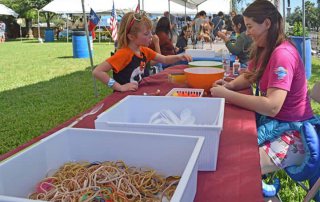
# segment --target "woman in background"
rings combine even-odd
[[[158,22],[156,26],[155,32],[159,39],[160,50],[162,55],[176,55],[176,51],[170,38],[172,37],[172,33],[171,32],[169,19],[166,17],[161,17]],[[149,47],[154,50],[155,50],[154,44],[151,44]]]

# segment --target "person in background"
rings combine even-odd
[[[173,47],[173,43],[170,38],[172,38],[172,32],[171,32],[169,19],[166,17],[161,17],[158,22],[156,26],[155,33],[158,36],[159,40],[160,50],[162,55],[174,55],[176,54],[176,50],[174,46]],[[150,48],[155,51],[156,51],[154,44],[153,42],[149,47]]]
[[[146,16],[145,12],[138,12],[140,13],[133,12],[129,12],[124,15],[121,21],[118,36],[118,49],[113,56],[110,57],[97,66],[93,71],[93,75],[103,83],[114,90],[123,92],[128,91],[135,91],[138,89],[138,85],[142,78],[148,75],[148,71],[145,67],[146,63],[152,60],[167,64],[172,64],[181,61],[191,61],[192,57],[186,54],[165,56],[157,53],[147,47],[152,41],[152,31],[151,33],[152,24],[151,20]],[[111,78],[108,73],[113,69],[113,78]]]
[[[247,7],[243,13],[245,24],[247,28],[247,33],[253,40],[253,44],[248,69],[245,73],[241,74],[234,80],[228,83],[222,80],[217,81],[215,86],[211,88],[211,93],[213,97],[220,97],[225,98],[227,102],[256,112],[257,116],[258,140],[260,157],[261,173],[265,174],[279,169],[301,164],[305,157],[305,153],[300,133],[296,131],[289,131],[271,136],[265,136],[272,131],[278,130],[277,125],[283,123],[292,123],[310,121],[313,117],[313,113],[307,92],[307,83],[304,65],[299,53],[296,48],[285,35],[283,18],[275,6],[269,0],[259,0],[254,2]],[[260,96],[248,95],[237,92],[238,90],[248,88],[255,83],[260,92]],[[266,129],[265,133],[261,131],[262,127]]]
[[[213,28],[212,32],[213,30],[213,35],[216,36],[216,33],[219,31],[221,31],[224,25],[224,13],[221,11],[219,11],[217,16],[213,17],[212,20]]]
[[[5,38],[6,24],[2,21],[0,19],[0,43],[1,43],[5,42],[6,36]]]
[[[224,25],[225,23],[224,29],[226,29],[227,33],[232,33],[233,31],[232,24],[232,20],[231,16],[227,15],[225,15],[224,18]]]
[[[170,29],[172,33],[171,38],[171,42],[172,40],[173,44],[176,44],[179,33],[178,32],[178,26],[177,19],[174,15],[170,14],[167,10],[165,13],[164,11],[164,17],[168,18],[170,23]]]
[[[74,25],[75,29],[80,30],[84,30],[84,23],[82,18],[80,18],[77,20],[76,21]]]
[[[237,15],[236,11],[232,10],[234,11],[231,11],[230,15],[231,19]]]
[[[216,34],[223,40],[224,40],[225,44],[229,51],[231,53],[239,58],[239,60],[243,67],[246,67],[249,57],[249,49],[252,43],[252,38],[247,35],[246,34],[246,28],[243,17],[242,15],[236,15],[236,16],[232,18],[232,25],[233,29],[235,32],[237,37],[235,43],[232,43],[229,37],[226,36],[226,34],[220,31]]]
[[[206,22],[206,12],[202,10],[203,11],[201,11],[196,15],[199,17],[195,18],[194,23],[194,31],[195,37],[193,38],[197,38],[197,37],[199,34],[201,30],[201,26]]]
[[[187,47],[188,40],[191,36],[189,35],[191,35],[191,31],[189,30],[187,26],[184,26],[181,31],[180,36],[179,34],[178,40],[176,46],[178,49],[177,54],[179,54],[183,52],[184,52]]]
[[[206,22],[201,25],[200,31],[197,36],[197,40],[199,41],[210,42],[212,41],[211,32],[212,34],[212,26],[213,26],[211,22]]]

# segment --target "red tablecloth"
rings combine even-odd
[[[216,172],[198,172],[198,183],[195,201],[200,202],[220,202],[232,202],[236,201],[255,202],[263,201],[261,189],[261,178],[257,140],[257,136],[254,112],[249,111],[226,103],[223,128],[220,138],[217,168]],[[126,96],[129,95],[141,95],[144,93],[155,93],[158,88],[160,91],[160,95],[164,95],[175,87],[183,87],[176,84],[168,82],[168,73],[181,73],[186,66],[180,65],[169,68],[162,72],[144,79],[140,84],[137,92],[128,92],[124,93],[116,92],[106,98],[96,105],[104,103],[103,108],[93,115],[87,117],[74,126],[80,128],[94,128],[94,121],[98,115]],[[9,157],[40,140],[67,126],[82,114],[79,115],[69,120],[63,124],[32,140],[5,154],[0,156],[0,161]],[[89,112],[94,106],[83,113]]]

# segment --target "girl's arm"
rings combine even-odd
[[[108,85],[109,82],[111,78],[110,77],[107,72],[109,72],[112,68],[112,67],[108,62],[104,61],[95,68],[92,73],[93,73],[94,76],[103,83],[107,85]],[[138,85],[135,83],[129,83],[122,85],[117,82],[113,82],[115,83],[111,86],[110,87],[114,90],[122,92],[127,91],[134,91],[138,89]]]
[[[166,64],[171,64],[181,61],[192,61],[192,57],[191,56],[186,54],[172,55],[165,56],[160,54],[156,54],[155,58],[154,59],[155,61]]]

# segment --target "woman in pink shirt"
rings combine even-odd
[[[269,121],[275,120],[281,123],[286,122],[301,122],[312,118],[313,114],[307,92],[307,82],[305,72],[304,65],[295,46],[289,41],[284,32],[284,25],[282,16],[272,3],[266,0],[254,1],[243,13],[245,24],[247,28],[247,35],[253,39],[253,43],[249,63],[248,71],[238,77],[229,83],[222,80],[217,81],[215,86],[211,90],[212,96],[225,98],[227,102],[232,103],[238,106],[257,112],[258,116],[258,127],[262,126],[260,121],[263,120],[263,124]],[[291,130],[271,139],[263,139],[258,128],[258,143],[260,147],[260,161],[262,174],[268,173],[273,171],[293,165],[300,165],[304,158],[304,150],[299,132]],[[246,95],[235,91],[250,87],[254,84],[260,91],[260,96]]]

